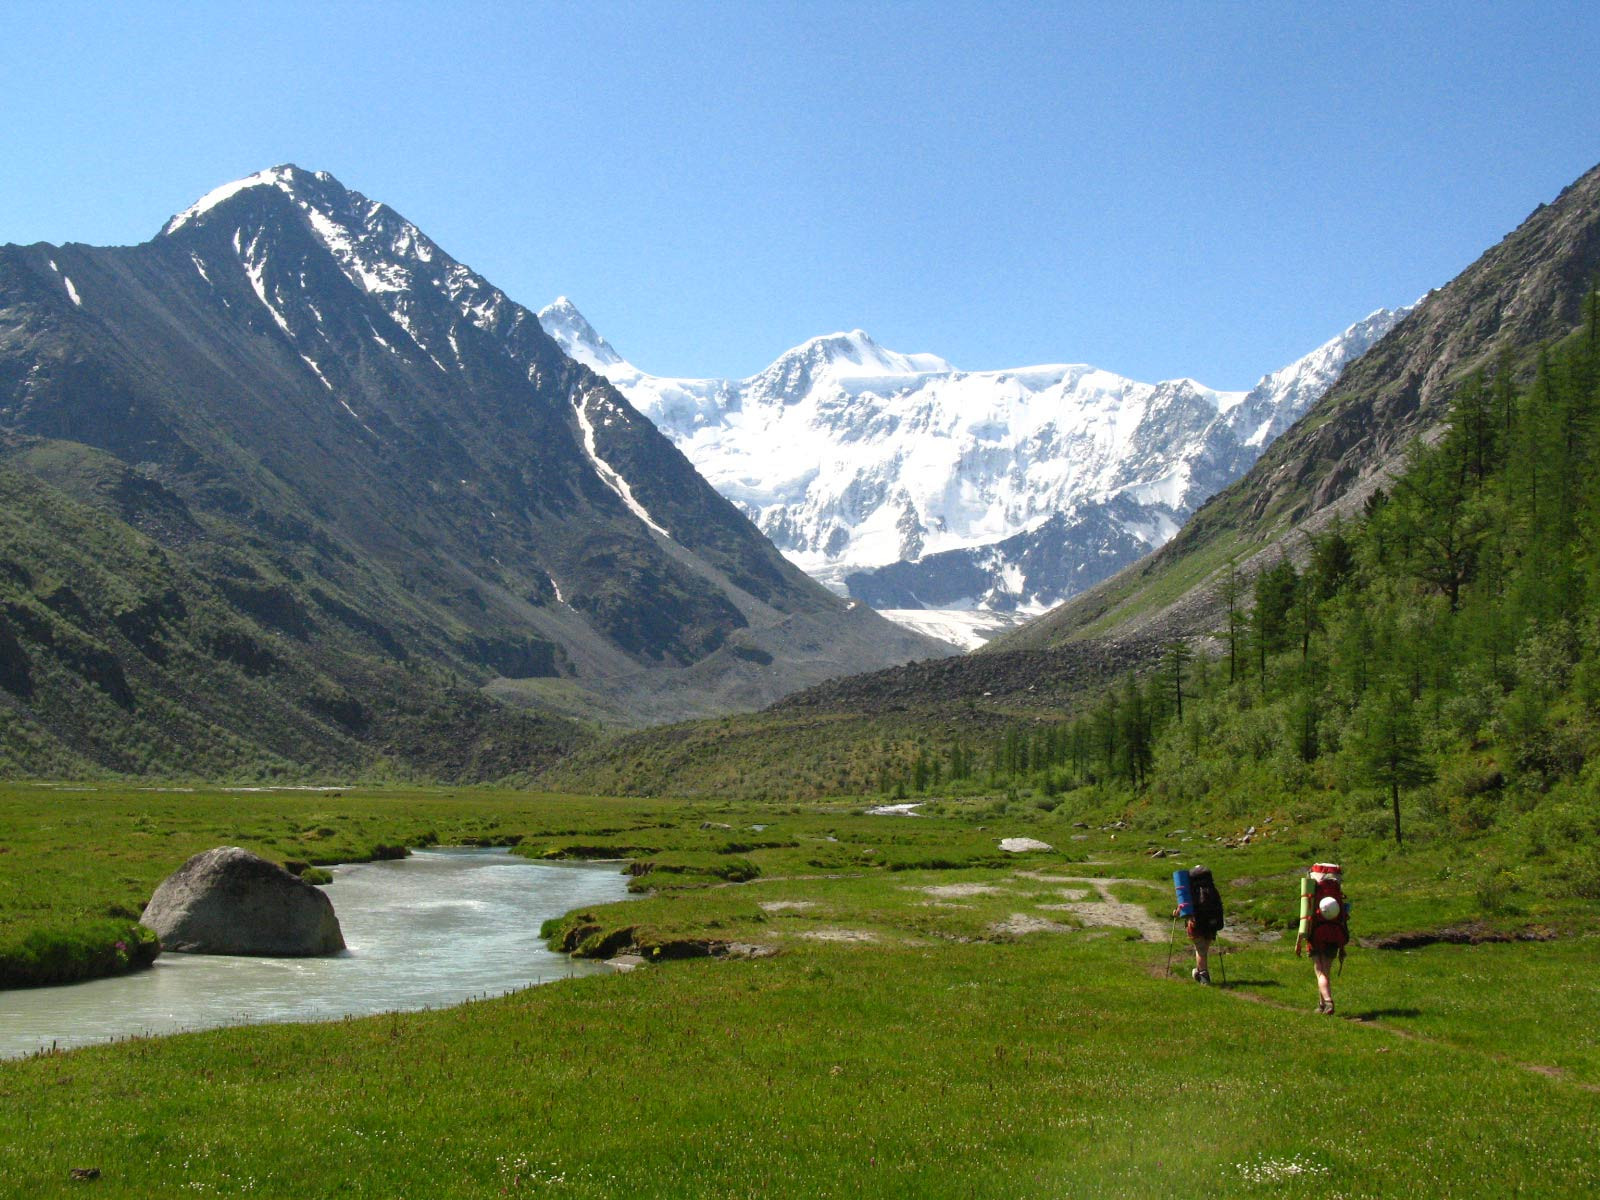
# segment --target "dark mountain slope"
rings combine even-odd
[[[540,680],[575,708],[593,702],[631,722],[756,706],[834,673],[939,652],[937,645],[839,601],[790,566],[610,385],[563,356],[532,315],[446,254],[398,215],[321,175],[283,166],[211,194],[140,247],[0,247],[0,431],[94,447],[123,464],[130,487],[157,484],[189,511],[191,524],[155,534],[198,569],[223,572],[240,545],[309,604],[305,635],[314,641],[328,622],[356,632],[386,658],[430,661],[474,679]],[[244,580],[224,594],[242,612],[272,609],[275,584]]]

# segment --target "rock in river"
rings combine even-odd
[[[309,956],[335,953],[346,948],[331,902],[323,892],[274,864],[239,847],[219,847],[194,856],[158,887],[140,920],[157,934],[165,951],[211,954],[281,956]]]

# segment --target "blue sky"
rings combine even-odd
[[[1450,278],[1600,157],[1600,4],[1444,4],[485,4],[329,3],[114,5],[9,1],[0,38],[0,241],[138,242],[211,187],[285,160],[323,171],[404,213],[460,259],[533,308],[565,292],[633,363],[659,374],[746,375],[808,336],[860,326],[896,350],[935,352],[968,369],[1081,360],[1145,380],[1190,375],[1216,387],[1245,387],[1379,306],[1404,303]]]

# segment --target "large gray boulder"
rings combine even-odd
[[[165,951],[228,955],[307,956],[337,953],[346,947],[339,924],[328,896],[275,864],[238,847],[219,847],[194,856],[157,888],[140,921],[156,932]]]

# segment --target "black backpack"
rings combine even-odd
[[[1191,873],[1191,891],[1194,908],[1194,931],[1211,938],[1221,931],[1225,923],[1223,904],[1211,873],[1207,871],[1202,873]]]

